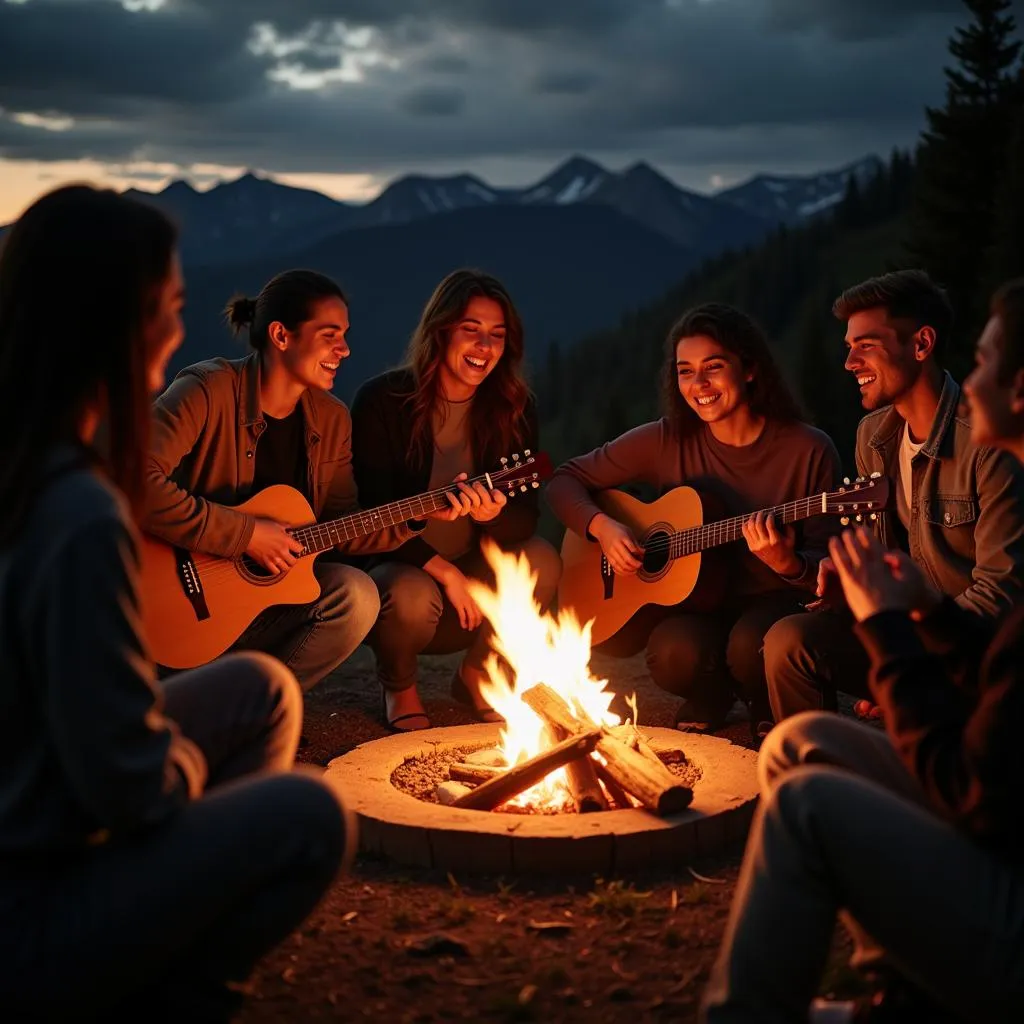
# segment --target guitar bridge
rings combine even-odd
[[[205,597],[204,591],[194,562],[190,551],[175,546],[174,550],[177,575],[183,591],[195,613],[197,621],[201,621],[211,618]]]
[[[601,572],[603,587],[604,600],[611,600],[613,596],[615,574],[606,556],[602,553],[601,560]]]

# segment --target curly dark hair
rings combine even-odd
[[[681,438],[698,430],[702,424],[698,415],[687,403],[679,391],[676,363],[676,348],[681,339],[700,335],[712,338],[728,352],[738,357],[745,371],[753,375],[747,390],[748,403],[753,412],[775,422],[803,421],[805,417],[800,405],[783,377],[773,356],[764,331],[752,317],[737,308],[721,303],[706,303],[690,309],[677,320],[667,336],[663,381],[663,408],[677,436]]]
[[[416,389],[411,399],[413,409],[412,454],[422,465],[430,458],[431,418],[435,406],[445,398],[440,392],[439,369],[445,357],[450,331],[461,319],[470,300],[476,297],[490,298],[502,307],[506,331],[503,355],[475,393],[470,412],[471,432],[475,454],[480,457],[515,449],[525,437],[526,426],[524,413],[531,394],[522,374],[524,343],[522,322],[508,292],[496,278],[477,270],[461,269],[448,274],[436,288],[425,307],[409,344],[406,360],[414,375]]]

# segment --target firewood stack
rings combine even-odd
[[[476,785],[453,800],[450,805],[464,809],[491,810],[533,786],[557,768],[565,767],[576,809],[582,813],[613,808],[629,808],[639,805],[661,816],[684,810],[692,801],[692,790],[673,775],[633,727],[604,727],[573,710],[550,686],[540,683],[524,693],[521,698],[545,723],[553,744],[532,759],[508,768],[469,764],[451,765],[450,780]]]

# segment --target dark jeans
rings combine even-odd
[[[376,586],[367,574],[349,565],[330,561],[323,555],[316,563],[315,574],[321,588],[321,597],[310,605],[278,605],[267,609],[257,617],[232,647],[232,651],[257,650],[269,653],[280,659],[295,675],[303,690],[308,690],[354,653],[373,625],[380,606]]]
[[[477,630],[463,630],[457,613],[440,586],[424,570],[406,563],[385,560],[369,571],[380,593],[380,614],[367,640],[376,655],[379,681],[386,690],[399,691],[415,685],[417,680],[417,659],[420,654],[445,654],[467,649],[461,672],[481,676],[490,647],[491,631],[486,619]],[[561,560],[554,548],[540,537],[532,537],[512,550],[525,554],[538,578],[534,597],[543,609],[551,602],[557,589],[561,571]],[[493,584],[493,575],[480,550],[476,550],[453,563],[468,577]]]
[[[869,660],[865,650],[853,631],[853,620],[849,613],[820,610],[789,616],[775,623],[764,638],[764,662],[773,721],[779,722],[804,710],[837,710],[837,690],[859,697],[870,697],[868,682]]]
[[[684,714],[688,720],[720,725],[737,696],[750,707],[752,727],[770,717],[765,677],[763,651],[765,633],[780,619],[793,614],[808,596],[798,591],[768,594],[711,614],[690,613],[673,608],[648,606],[640,611],[617,633],[595,649],[616,657],[630,657],[646,647],[647,668],[658,687],[687,699]]]
[[[161,825],[71,854],[26,864],[0,863],[0,1007],[6,1020],[51,1020],[224,1021],[238,1007],[241,987],[260,958],[298,926],[313,909],[354,847],[355,831],[337,795],[313,774],[290,772],[301,725],[302,697],[293,675],[270,657],[240,654],[174,677],[165,684],[167,713],[203,751],[209,763],[208,793]]]

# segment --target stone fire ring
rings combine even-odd
[[[677,749],[702,770],[689,809],[663,818],[639,808],[582,814],[534,815],[465,810],[422,801],[394,787],[390,776],[406,760],[430,755],[437,747],[488,747],[497,744],[500,725],[485,724],[432,729],[412,734],[400,734],[362,744],[328,764],[326,777],[336,783],[360,821],[360,851],[398,864],[466,873],[557,875],[597,873],[605,877],[646,869],[680,869],[697,857],[737,848],[748,832],[757,796],[756,752],[717,737],[688,734],[665,728],[640,728],[654,750]]]

